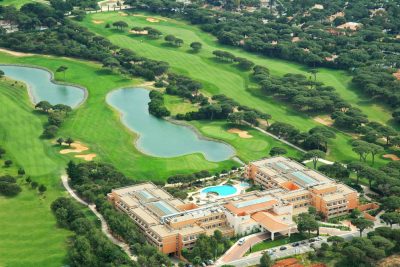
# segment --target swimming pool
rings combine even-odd
[[[236,193],[237,191],[238,190],[234,187],[230,185],[218,185],[220,186],[215,186],[207,187],[200,192],[206,194],[212,192],[216,193],[221,197],[223,197],[231,195]]]

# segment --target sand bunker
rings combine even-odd
[[[91,21],[95,24],[101,24],[105,22],[101,20],[100,20],[93,20]]]
[[[76,153],[80,153],[89,149],[89,148],[78,142],[75,142],[71,144],[71,148],[61,150],[60,153],[61,154]]]
[[[98,155],[94,154],[87,154],[85,155],[75,155],[75,158],[80,158],[85,160],[86,161],[90,161]]]
[[[400,159],[397,155],[391,154],[387,154],[383,155],[383,159],[384,158],[390,159],[394,161],[399,161]]]
[[[124,12],[119,12],[117,13],[121,16],[128,16],[128,14]]]
[[[148,33],[148,31],[147,30],[139,31],[130,30],[129,32],[134,34],[141,35],[147,35]]]
[[[8,53],[8,54],[18,57],[33,56],[34,54],[29,53],[25,53],[13,51],[1,48],[0,47],[0,52]]]
[[[233,129],[229,129],[228,132],[231,133],[238,134],[239,137],[244,138],[250,138],[254,137],[247,132],[248,131],[244,131],[236,128],[231,128]]]
[[[149,17],[145,19],[149,22],[155,23],[159,22],[159,19]]]
[[[324,125],[328,126],[332,126],[333,122],[334,122],[331,118],[326,116],[327,117],[323,116],[325,117],[318,116],[318,117],[313,118],[313,120]]]

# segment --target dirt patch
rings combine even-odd
[[[134,34],[141,35],[147,35],[148,33],[148,31],[147,30],[139,31],[130,30],[129,32]]]
[[[93,20],[91,21],[95,24],[101,24],[105,22],[101,20],[100,20]]]
[[[250,138],[254,137],[251,135],[246,131],[241,130],[236,128],[231,128],[233,129],[229,129],[228,132],[231,133],[238,134],[239,137],[247,139]]]
[[[391,154],[386,154],[382,156],[384,157],[382,158],[391,159],[393,161],[399,161],[400,159],[397,155]]]
[[[92,153],[93,154],[79,155],[75,155],[75,158],[81,158],[85,160],[86,161],[90,161],[97,156],[96,154]]]
[[[379,267],[391,267],[400,266],[400,255],[393,255],[391,256],[386,258],[380,261],[377,265]]]
[[[332,126],[334,121],[329,117],[327,116],[321,117],[323,116],[316,116],[318,117],[314,117],[313,120],[324,125],[328,126]]]
[[[128,14],[124,12],[119,12],[117,13],[121,16],[128,16]]]
[[[79,142],[75,142],[71,144],[71,148],[61,150],[60,153],[61,154],[76,153],[80,153],[89,149],[89,148],[85,146]]]
[[[397,72],[393,73],[393,76],[398,80],[400,80],[400,68]]]
[[[32,56],[35,55],[30,53],[26,53],[18,52],[14,51],[1,48],[0,47],[0,52],[3,52],[17,57],[21,57]]]
[[[157,23],[160,21],[158,19],[149,17],[145,19],[148,20],[146,21],[153,23]]]

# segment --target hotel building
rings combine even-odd
[[[280,156],[252,162],[246,167],[246,175],[248,179],[253,179],[255,184],[259,184],[266,189],[281,189],[280,198],[293,206],[293,213],[298,214],[302,212],[306,212],[309,206],[313,206],[324,214],[328,218],[339,216],[345,214],[354,209],[358,206],[358,195],[357,191],[322,174],[314,170],[309,169],[303,165],[295,161]]]
[[[229,197],[221,198],[210,204],[199,205],[177,199],[164,190],[149,182],[112,190],[108,197],[115,207],[129,216],[143,232],[148,242],[156,247],[163,253],[180,255],[182,249],[191,249],[200,234],[212,235],[216,229],[221,231],[224,236],[245,235],[258,231],[270,233],[273,240],[276,233],[289,235],[297,228],[291,217],[302,212],[306,212],[309,206],[314,206],[319,211],[323,212],[328,218],[344,214],[358,206],[358,196],[356,191],[327,177],[296,162],[282,157],[275,157],[250,163],[246,169],[246,176],[257,184],[262,185],[265,190],[249,192]]]

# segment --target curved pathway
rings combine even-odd
[[[96,216],[100,221],[101,223],[101,230],[112,243],[118,246],[128,255],[130,259],[135,260],[137,260],[137,256],[133,255],[128,244],[124,242],[117,240],[111,233],[108,226],[106,221],[102,215],[96,210],[96,206],[94,204],[90,204],[81,199],[70,186],[68,182],[69,178],[66,174],[64,174],[60,176],[64,187],[73,198],[77,201],[83,205],[87,206]]]

